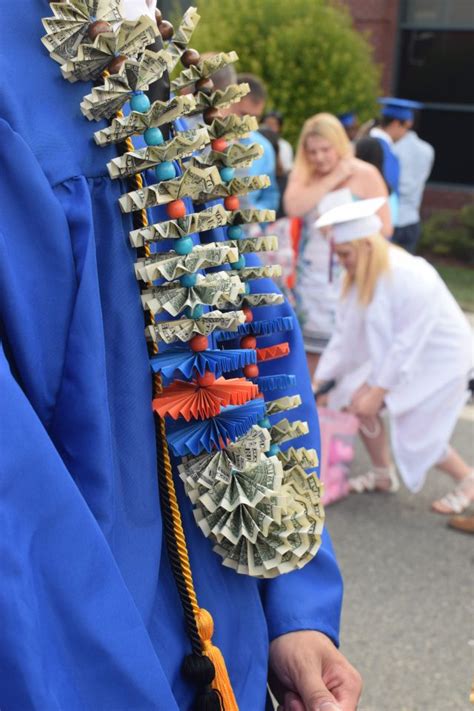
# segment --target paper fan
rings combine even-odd
[[[269,335],[278,332],[293,330],[294,326],[293,317],[276,317],[278,318],[268,320],[256,321],[250,323],[246,323],[240,326],[235,334],[231,333],[221,332],[216,335],[219,340],[231,340],[246,335],[253,335],[258,336]]]
[[[167,424],[167,436],[168,442],[175,455],[180,456],[191,454],[196,455],[205,450],[209,452],[215,449],[222,449],[230,442],[243,435],[259,420],[263,418],[265,407],[263,399],[256,399],[242,406],[229,406],[221,410],[220,414],[210,419],[191,423],[186,423],[171,421]]]
[[[258,386],[261,392],[272,392],[276,390],[280,390],[295,386],[296,384],[296,376],[292,374],[276,374],[278,375],[261,376],[254,379]]]
[[[216,375],[240,369],[247,365],[256,363],[256,351],[251,349],[219,350],[209,350],[202,352],[194,352],[186,348],[166,351],[153,357],[150,362],[154,372],[160,372],[166,380],[170,380],[177,372],[188,379],[194,376],[195,372],[203,376],[207,369]]]
[[[290,350],[288,342],[284,342],[269,347],[263,348],[257,348],[257,362],[264,362],[280,358],[289,355]]]
[[[182,417],[187,421],[194,419],[205,419],[218,415],[224,405],[241,405],[258,396],[258,387],[251,382],[241,378],[235,378],[227,380],[223,378],[218,378],[208,385],[203,385],[196,382],[177,381],[165,388],[161,394],[153,400],[153,409],[162,417],[167,415],[175,419]],[[211,373],[211,378],[215,377]]]

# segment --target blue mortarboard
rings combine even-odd
[[[414,116],[414,111],[423,107],[421,103],[414,101],[389,97],[378,98],[378,102],[383,106],[381,112],[383,116],[403,121],[413,120]]]
[[[355,112],[350,111],[352,112],[346,112],[339,115],[338,116],[339,121],[341,122],[343,126],[348,127],[353,126],[356,122],[356,116]]]

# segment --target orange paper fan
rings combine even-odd
[[[257,361],[260,362],[268,361],[282,357],[286,356],[290,353],[289,343],[285,342],[265,348],[257,348]]]
[[[162,417],[167,415],[175,419],[182,417],[187,421],[194,419],[205,419],[218,415],[224,405],[242,405],[260,394],[257,385],[243,378],[226,379],[221,377],[214,380],[207,385],[196,382],[176,381],[164,389],[160,395],[154,399],[152,405],[154,410]]]

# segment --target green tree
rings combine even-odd
[[[377,112],[375,100],[379,90],[379,69],[373,62],[370,46],[365,36],[355,31],[347,8],[330,0],[199,0],[198,9],[202,18],[191,43],[201,51],[237,51],[239,56],[238,71],[252,72],[264,80],[269,90],[268,108],[276,109],[285,114],[284,133],[294,143],[305,119],[321,111],[328,111],[336,114],[355,109],[361,122],[371,117]]]

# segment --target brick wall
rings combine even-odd
[[[474,203],[474,190],[451,188],[440,185],[429,185],[425,190],[421,211],[422,218],[426,218],[431,214],[441,209],[459,209],[465,205]]]
[[[360,31],[367,31],[374,51],[374,59],[382,67],[382,88],[384,94],[390,94],[392,89],[393,72],[396,50],[398,16],[400,0],[342,0],[349,9],[353,18],[355,27]]]

